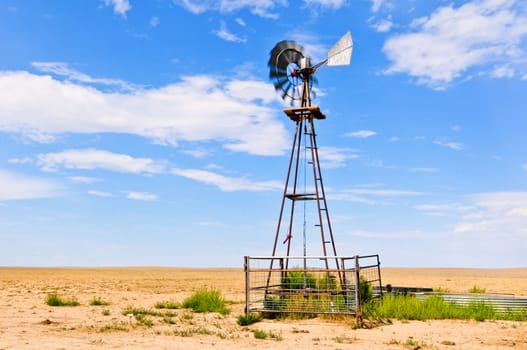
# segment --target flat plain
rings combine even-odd
[[[244,309],[244,274],[242,269],[228,268],[113,267],[109,268],[6,268],[0,268],[0,349],[261,349],[493,349],[527,349],[527,322],[505,321],[442,320],[438,321],[403,321],[391,320],[367,329],[353,329],[350,319],[325,317],[297,320],[274,320],[266,319],[248,326],[239,326],[236,321]],[[527,268],[494,269],[438,268],[382,268],[382,282],[393,286],[424,287],[465,293],[475,286],[489,293],[513,294],[519,296],[527,296]],[[205,287],[220,290],[232,312],[226,316],[215,313],[196,313],[187,309],[155,309],[156,303],[167,302],[179,303],[199,289]],[[47,295],[55,293],[64,298],[77,300],[81,305],[68,307],[53,307],[46,304]],[[140,320],[127,313],[127,309],[151,310],[155,313]],[[268,336],[264,339],[255,338],[255,331]],[[95,300],[100,301],[102,305],[93,305]]]

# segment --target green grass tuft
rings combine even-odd
[[[99,297],[95,297],[90,301],[90,305],[95,306],[105,306],[111,304],[108,302],[103,300]]]
[[[219,290],[213,289],[202,288],[192,295],[183,301],[182,306],[186,308],[190,308],[197,312],[217,312],[221,314],[226,315],[230,313],[230,311],[225,305],[225,301],[221,294]]]
[[[180,304],[178,302],[172,301],[160,301],[155,304],[155,308],[160,309],[178,309],[180,308]]]
[[[48,294],[46,301],[47,305],[52,306],[79,306],[80,304],[75,298],[65,299],[61,298],[57,293],[50,293],[52,294]]]
[[[478,287],[479,286],[475,285],[467,291],[470,293],[480,294],[484,294],[486,291],[486,289]]]
[[[237,320],[238,325],[242,326],[246,326],[252,324],[261,320],[261,315],[253,313],[247,313],[239,316]]]

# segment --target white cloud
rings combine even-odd
[[[431,173],[435,173],[440,172],[440,169],[436,168],[412,168],[412,171],[416,172]]]
[[[372,0],[372,4],[371,11],[375,13],[378,12],[382,5],[384,1],[385,0]]]
[[[368,138],[377,134],[375,131],[367,130],[360,130],[358,131],[345,133],[344,136],[348,137],[357,138]]]
[[[89,193],[88,194],[93,196],[100,197],[112,197],[114,196],[110,193],[105,191],[91,190],[87,192]]]
[[[279,182],[275,181],[270,181],[256,182],[243,177],[228,177],[223,175],[208,171],[196,169],[186,169],[174,168],[171,172],[172,174],[184,177],[196,181],[218,187],[221,190],[227,192],[244,190],[249,191],[270,191],[282,189],[283,185]]]
[[[69,178],[72,182],[79,183],[89,184],[102,181],[100,179],[92,177],[80,176],[70,176]]]
[[[495,192],[493,193],[487,193],[475,194],[468,197],[473,205],[473,210],[465,214],[459,223],[457,223],[454,229],[455,233],[474,233],[480,235],[487,233],[491,233],[496,235],[519,236],[527,237],[527,192]]]
[[[277,14],[270,12],[278,6],[287,6],[287,0],[220,0],[216,1],[204,0],[173,0],[174,3],[181,6],[187,10],[195,14],[201,14],[208,11],[217,11],[221,13],[230,13],[245,9],[249,9],[250,12],[258,16],[266,18],[278,18]]]
[[[150,22],[149,22],[151,27],[155,27],[154,28],[158,26],[160,22],[159,18],[157,16],[153,16],[150,20]]]
[[[514,76],[514,70],[508,66],[504,65],[505,66],[500,66],[495,68],[495,69],[490,72],[490,76],[493,78],[513,78]]]
[[[125,173],[151,174],[163,172],[164,168],[164,164],[159,163],[147,158],[134,158],[128,155],[109,152],[108,151],[92,149],[72,149],[61,152],[42,154],[38,155],[38,163],[44,171],[56,171],[61,167],[67,169],[78,169],[89,170],[100,169]]]
[[[431,216],[445,217],[450,216],[456,216],[463,215],[474,208],[469,205],[464,205],[456,203],[435,203],[433,204],[423,204],[415,206],[414,208],[422,212],[426,215]]]
[[[321,146],[318,151],[321,164],[321,167],[325,169],[339,168],[346,165],[346,160],[350,159],[354,159],[359,157],[356,153],[357,151],[353,149],[349,148],[341,148],[326,146]]]
[[[214,32],[218,37],[224,40],[232,42],[237,42],[242,43],[246,42],[246,39],[229,32],[225,23],[225,22],[221,21],[220,25],[220,29]]]
[[[438,140],[434,141],[434,143],[454,150],[462,150],[464,147],[462,143],[456,142],[446,142]]]
[[[23,157],[25,158],[14,158],[8,159],[8,163],[15,164],[28,164],[33,162],[33,160],[32,159],[28,157]]]
[[[364,186],[345,190],[335,194],[330,195],[331,199],[349,201],[372,205],[375,204],[384,204],[388,203],[390,199],[409,196],[419,196],[424,194],[421,192],[392,189],[378,188],[378,186]]]
[[[523,80],[527,80],[527,74],[523,75],[521,79]]]
[[[158,197],[157,195],[145,192],[128,192],[126,197],[130,199],[145,201],[155,201],[159,198]]]
[[[61,62],[31,62],[32,66],[44,73],[51,73],[59,76],[64,77],[68,80],[85,84],[98,84],[108,86],[114,86],[125,91],[135,91],[139,89],[139,87],[118,79],[102,78],[94,78],[84,73],[78,71],[70,67],[67,63]]]
[[[105,5],[108,6],[113,6],[114,12],[114,13],[122,15],[124,17],[126,17],[126,12],[128,12],[131,8],[131,4],[130,6],[129,0],[104,0]]]
[[[389,19],[383,19],[378,22],[378,23],[374,25],[375,30],[378,32],[389,32],[393,25],[393,22]]]
[[[304,0],[304,2],[308,5],[317,5],[323,7],[334,9],[338,9],[345,5],[346,4],[346,0]]]
[[[246,25],[245,21],[241,18],[236,18],[235,21],[241,26],[245,27]]]
[[[393,36],[384,43],[383,51],[392,63],[384,73],[405,73],[416,78],[418,83],[425,84],[438,89],[443,89],[455,79],[460,77],[469,68],[490,63],[495,63],[499,65],[510,64],[514,61],[520,61],[526,58],[525,53],[520,46],[527,33],[527,12],[525,8],[513,1],[505,0],[477,0],[463,4],[457,8],[451,5],[438,8],[429,16],[416,19],[412,24],[414,31],[410,33]]]
[[[57,196],[61,190],[61,187],[57,184],[48,180],[40,178],[31,177],[3,170],[0,170],[0,201],[46,198]]]
[[[453,131],[458,132],[462,129],[461,128],[459,125],[453,125],[451,128]]]
[[[53,141],[53,136],[68,133],[122,133],[138,135],[162,144],[176,146],[179,141],[198,142],[213,141],[230,150],[263,155],[278,155],[288,148],[289,138],[279,113],[262,104],[277,100],[273,86],[265,82],[254,80],[231,80],[210,76],[187,76],[182,81],[167,86],[136,91],[132,93],[100,91],[96,88],[57,80],[49,76],[34,75],[27,72],[5,72],[0,72],[0,131],[19,133],[35,141]]]

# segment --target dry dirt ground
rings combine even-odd
[[[368,329],[353,329],[350,319],[266,320],[244,327],[237,325],[236,319],[244,310],[244,275],[241,269],[143,268],[0,268],[0,349],[261,349],[508,349],[527,349],[527,322],[497,321],[396,321]],[[383,284],[439,288],[455,292],[466,292],[474,286],[485,289],[489,293],[508,293],[527,296],[527,269],[420,269],[384,268],[382,272]],[[171,310],[174,314],[169,317],[145,316],[153,324],[149,327],[129,315],[123,315],[123,310],[129,307],[157,310],[153,307],[157,302],[168,301],[180,302],[202,286],[219,289],[228,301],[232,313],[226,317],[215,313],[202,314],[183,309]],[[47,294],[55,292],[66,299],[75,298],[82,305],[74,307],[51,307],[46,304]],[[263,330],[270,336],[266,339],[256,339],[253,330]],[[93,306],[89,303],[96,297],[109,305]]]

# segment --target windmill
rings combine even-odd
[[[284,40],[277,43],[271,51],[269,60],[270,78],[276,90],[284,100],[293,107],[284,109],[284,113],[295,123],[295,128],[293,141],[277,227],[272,252],[272,257],[277,256],[279,250],[285,250],[285,272],[289,267],[289,258],[292,252],[298,249],[296,243],[301,232],[302,240],[302,249],[301,253],[304,258],[304,270],[306,266],[306,258],[308,254],[308,232],[313,228],[308,228],[308,222],[306,206],[310,203],[314,203],[313,217],[313,224],[314,230],[319,232],[322,245],[322,259],[327,270],[333,263],[339,271],[339,263],[328,210],[320,165],[319,151],[316,140],[314,120],[327,118],[320,111],[319,107],[311,105],[312,86],[316,81],[315,73],[323,66],[332,66],[349,65],[352,53],[352,38],[348,31],[329,51],[326,58],[320,62],[313,65],[310,57],[305,55],[303,47],[293,41]],[[272,258],[270,270],[273,269],[274,260]],[[269,285],[270,273],[266,284]],[[339,275],[341,283],[343,278]]]

